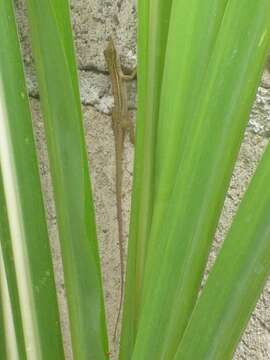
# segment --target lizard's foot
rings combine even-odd
[[[125,81],[131,81],[135,79],[137,74],[137,68],[135,67],[132,72],[131,74],[123,74],[123,73],[122,71],[121,78]]]

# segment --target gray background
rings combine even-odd
[[[136,0],[72,0],[71,10],[79,72],[82,105],[95,203],[98,235],[101,253],[109,333],[111,338],[119,300],[120,279],[119,256],[117,245],[117,229],[115,199],[115,162],[113,137],[110,114],[113,101],[109,77],[106,70],[103,53],[108,35],[113,35],[124,67],[127,71],[133,69],[136,63]],[[268,69],[266,69],[254,105],[229,190],[223,212],[209,259],[208,269],[211,267],[244,192],[270,136],[270,77]],[[57,233],[57,221],[52,196],[50,175],[42,120],[40,115],[39,98],[34,72],[23,0],[17,0],[16,5],[24,56],[29,93],[33,112],[36,140],[39,152],[40,170],[45,197],[46,207],[55,267],[58,296],[61,310],[62,326],[65,338],[66,358],[72,359],[65,297],[65,293],[60,252]],[[265,360],[270,358],[270,282],[268,281],[235,355],[235,359]],[[125,147],[123,194],[123,206],[125,229],[125,234],[127,238],[133,165],[133,149],[127,140]],[[134,121],[136,106],[136,83],[134,80],[129,86],[129,100],[130,110]],[[116,347],[111,345],[111,359],[116,359]]]

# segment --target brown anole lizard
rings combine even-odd
[[[123,173],[122,168],[122,164],[124,145],[124,139],[126,131],[129,131],[130,140],[134,145],[135,139],[134,130],[128,110],[127,88],[125,82],[134,79],[136,75],[136,68],[129,76],[123,73],[119,57],[112,38],[110,36],[108,44],[104,52],[104,54],[112,83],[112,91],[114,99],[114,105],[112,111],[112,125],[114,136],[116,163],[116,199],[117,211],[118,231],[118,235],[120,259],[121,283],[120,286],[120,303],[115,326],[114,335],[114,342],[116,338],[117,329],[120,317],[123,299],[124,289],[124,257],[123,234],[122,203],[122,179]]]

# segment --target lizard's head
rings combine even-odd
[[[110,61],[115,60],[116,56],[117,56],[116,51],[112,37],[109,37],[108,43],[107,46],[104,51],[104,55],[106,59],[106,60],[110,62]]]

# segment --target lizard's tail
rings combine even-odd
[[[113,338],[113,342],[115,343],[117,338],[117,334],[118,326],[120,322],[120,318],[122,307],[123,302],[124,288],[124,279],[121,273],[120,295],[120,299],[119,304],[117,315],[117,316],[114,329]],[[122,273],[122,270],[121,271]]]
[[[116,342],[118,326],[120,321],[120,317],[121,313],[123,300],[124,294],[124,265],[123,246],[122,241],[123,237],[122,230],[122,220],[121,222],[120,220],[121,224],[118,225],[119,237],[119,243],[120,263],[120,270],[121,274],[120,283],[120,299],[119,304],[115,326],[113,336],[113,340],[114,344]]]
[[[116,321],[113,336],[113,342],[115,343],[116,342],[118,326],[119,326],[123,300],[124,296],[124,254],[123,235],[123,231],[122,208],[122,172],[120,167],[122,166],[122,165],[119,161],[118,166],[119,167],[116,172],[116,186],[117,208],[118,230],[119,251],[120,259],[120,298]]]

